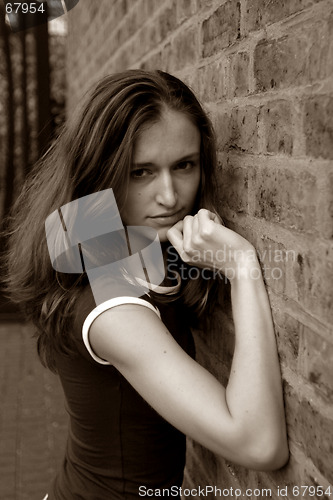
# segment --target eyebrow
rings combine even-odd
[[[195,153],[191,153],[187,154],[180,158],[175,161],[172,165],[175,165],[179,163],[183,162],[187,160],[197,160],[200,156],[200,152],[193,152]],[[132,167],[138,168],[149,167],[155,166],[155,163],[151,162],[137,162],[133,163]]]

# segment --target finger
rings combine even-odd
[[[224,226],[225,225],[223,221],[222,217],[217,214],[214,213],[214,220],[213,218],[214,222],[215,222],[219,224]]]
[[[198,214],[195,216],[194,217],[192,227],[192,243],[195,243],[195,238],[199,233],[200,228],[200,224]]]
[[[198,233],[202,238],[206,239],[206,237],[210,235],[215,229],[215,224],[214,220],[215,218],[215,214],[207,210],[200,210],[197,215],[198,223]]]
[[[171,244],[175,247],[179,254],[184,251],[183,250],[183,220],[182,220],[178,222],[167,231],[166,235]]]
[[[204,209],[200,209],[198,213],[200,229],[204,229],[205,223],[206,225],[209,220],[217,224],[224,225],[222,219],[219,215],[214,212]]]
[[[194,217],[192,216],[186,216],[183,220],[183,248],[185,252],[190,252],[192,248],[192,240],[193,228],[192,228]]]
[[[180,220],[170,228],[170,230],[174,228],[175,228],[181,232],[183,231],[183,219]]]

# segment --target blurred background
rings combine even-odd
[[[1,217],[6,216],[13,201],[31,167],[47,148],[64,120],[65,110],[65,95],[66,89],[65,66],[66,16],[55,19],[50,23],[41,21],[49,15],[46,11],[40,12],[41,24],[33,28],[25,28],[28,14],[18,11],[16,23],[6,21],[5,5],[1,2],[0,7],[1,11],[0,28],[1,37],[0,46],[0,139],[1,186],[0,197]],[[17,27],[18,31],[13,32],[13,25]],[[48,3],[52,6],[52,1]]]
[[[59,2],[50,0],[38,14],[38,23],[22,10],[9,18],[6,14],[6,3],[0,0],[0,218],[4,222],[26,176],[36,161],[48,147],[64,121],[66,85],[65,70],[66,16],[59,17]],[[62,393],[57,377],[42,367],[37,356],[32,327],[23,322],[18,310],[1,294],[0,299],[0,398],[1,402],[0,427],[0,500],[30,500],[43,498],[59,464],[64,451],[67,423]],[[6,243],[2,239],[1,248]]]

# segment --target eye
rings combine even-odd
[[[188,170],[194,167],[195,166],[195,162],[191,161],[185,161],[181,162],[176,165],[176,169],[183,170]]]
[[[142,168],[138,168],[140,169],[133,169],[130,174],[131,178],[135,179],[139,179],[147,176],[151,173],[150,172],[148,169]]]

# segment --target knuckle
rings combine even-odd
[[[194,246],[200,246],[201,242],[202,244],[202,239],[200,235],[199,234],[195,234],[194,236],[193,234],[192,241]]]
[[[192,253],[192,248],[190,244],[187,243],[183,245],[184,252],[189,255]]]
[[[167,238],[169,239],[173,239],[175,234],[175,230],[172,228],[170,228],[166,233]]]
[[[189,263],[190,261],[190,257],[186,254],[188,253],[184,251],[184,252],[181,253],[181,258],[184,262]]]
[[[206,226],[201,229],[200,234],[201,239],[205,241],[211,234],[211,229],[208,227]]]

